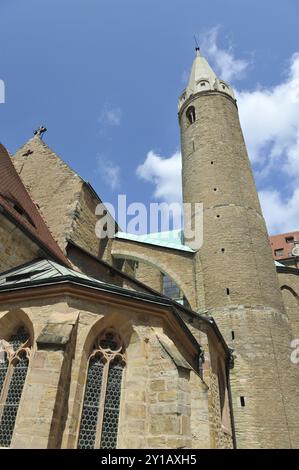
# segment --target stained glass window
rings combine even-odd
[[[30,353],[30,336],[22,326],[16,334],[12,335],[8,341],[1,341],[0,372],[0,447],[8,447],[10,446],[15,424],[18,409],[27,373]]]
[[[125,363],[124,351],[122,343],[118,335],[113,330],[107,330],[98,338],[93,352],[90,357],[80,426],[78,444],[78,448],[86,449],[99,448],[111,449],[116,448],[117,442],[118,425],[120,404],[122,374]]]

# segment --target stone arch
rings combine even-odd
[[[34,340],[35,336],[33,323],[25,311],[21,309],[12,309],[3,314],[0,319],[0,339],[8,339],[11,335],[15,333],[20,326],[24,326],[27,330],[30,335],[32,345],[34,345]]]
[[[144,246],[142,252],[137,250],[130,246],[125,249],[119,249],[113,248],[111,253],[113,258],[118,259],[127,259],[137,261],[142,263],[146,263],[151,266],[160,270],[164,274],[168,275],[177,285],[193,310],[196,308],[196,304],[193,286],[188,285],[181,277],[178,273],[179,269],[177,264],[177,259],[172,259],[171,254],[167,260],[168,261],[163,261],[159,255],[158,250],[154,256],[151,252],[150,254],[144,250]],[[174,266],[178,268],[176,271],[174,268]],[[189,273],[192,275],[189,277],[193,277],[193,273]],[[191,265],[190,268],[191,271]]]
[[[118,331],[124,343],[126,349],[130,341],[130,338],[133,333],[133,327],[132,322],[125,317],[116,312],[108,315],[106,315],[96,321],[91,327],[88,332],[84,341],[84,345],[83,349],[87,355],[89,355],[96,339],[99,334],[104,330],[108,328],[112,328]]]
[[[299,297],[295,290],[289,286],[283,285],[281,288],[285,309],[287,315],[290,323],[293,335],[297,339],[299,335]]]

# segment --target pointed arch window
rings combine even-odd
[[[125,360],[124,347],[120,337],[114,330],[108,329],[100,335],[95,344],[94,349],[89,359],[89,361],[81,419],[78,442],[78,448],[86,449],[97,448],[102,448],[111,449],[116,448],[119,416],[122,376],[123,370],[125,366]]]
[[[27,373],[31,347],[30,335],[24,327],[20,327],[15,334],[10,337],[8,341],[0,340],[0,447],[8,447],[10,446],[15,424],[17,414]]]

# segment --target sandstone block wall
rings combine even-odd
[[[124,240],[114,239],[112,243],[111,255],[115,258],[122,258],[135,260],[140,262],[140,267],[145,270],[143,276],[144,282],[151,287],[156,289],[160,283],[160,279],[157,275],[158,271],[165,273],[173,279],[180,288],[191,306],[195,310],[204,310],[204,300],[203,277],[201,267],[200,260],[194,259],[194,255],[191,253],[182,252],[178,250],[172,250],[152,245],[143,245],[139,243]],[[150,268],[143,268],[144,263]],[[162,285],[159,290],[161,291]]]
[[[24,235],[24,233],[2,215],[0,213],[0,272],[3,272],[12,268],[16,267],[41,256],[42,252],[37,245],[34,244],[29,238]]]

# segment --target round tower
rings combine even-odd
[[[290,362],[290,344],[292,339],[287,319],[285,315],[274,262],[249,160],[240,124],[237,105],[233,91],[229,84],[218,78],[206,60],[197,49],[187,87],[179,99],[179,121],[181,130],[183,203],[203,203],[203,244],[195,256],[201,263],[204,279],[204,289],[205,307],[215,319],[227,342],[236,350],[236,364],[231,376],[231,382],[238,447],[299,447],[299,398],[297,389],[299,385],[299,367]],[[185,216],[185,224],[189,222]]]

